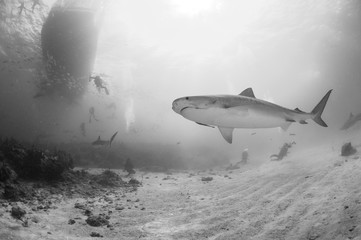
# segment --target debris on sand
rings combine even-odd
[[[119,186],[123,184],[124,184],[124,182],[119,175],[115,173],[110,170],[105,170],[104,172],[99,175],[94,176],[93,179],[94,181],[103,186]]]
[[[201,180],[202,181],[208,182],[213,180],[213,177],[202,177]]]
[[[132,185],[141,185],[141,181],[140,183],[137,179],[133,178],[131,179],[130,179],[128,183]]]
[[[74,208],[77,208],[82,210],[86,210],[87,208],[85,204],[77,203],[75,203]]]
[[[96,216],[89,216],[86,220],[87,224],[94,227],[104,226],[109,224],[109,222],[106,217],[102,214],[100,214]]]
[[[351,142],[347,142],[349,143],[345,143],[342,147],[341,152],[341,156],[349,156],[354,154],[358,151],[351,145]]]
[[[75,224],[75,220],[73,219],[69,219],[68,224],[71,225]]]
[[[90,236],[93,237],[97,237],[102,238],[104,237],[100,234],[95,232],[91,232]]]
[[[25,216],[26,212],[25,210],[18,206],[13,206],[11,210],[11,216],[17,219],[22,220],[23,217]]]

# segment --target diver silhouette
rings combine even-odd
[[[19,10],[18,15],[20,16],[24,9],[24,13],[27,9],[28,10],[25,6],[25,2],[23,1],[19,1],[20,5],[18,8]]]
[[[37,5],[40,6],[41,6],[40,1],[41,0],[34,0],[32,1],[33,3],[32,8],[32,12],[34,12],[34,10]]]
[[[101,92],[102,87],[105,91],[108,96],[109,94],[109,92],[106,86],[104,86],[104,80],[98,75],[94,77],[92,75],[89,79],[90,82],[93,78],[94,82],[94,83],[96,87],[98,90],[98,92]]]

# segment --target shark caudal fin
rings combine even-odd
[[[311,112],[312,116],[312,119],[318,124],[324,127],[327,127],[327,124],[322,120],[321,116],[322,114],[329,97],[332,91],[332,89],[331,88],[316,106]]]
[[[112,142],[117,134],[119,132],[115,132],[111,138],[109,142],[109,146],[111,146]]]

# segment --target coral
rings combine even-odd
[[[5,200],[6,199],[13,201],[20,201],[21,199],[28,198],[33,194],[33,191],[27,189],[19,184],[6,184],[8,185],[5,185],[3,196]]]
[[[104,172],[99,175],[97,175],[93,176],[93,180],[99,184],[103,186],[119,186],[119,185],[124,183],[120,176],[113,172],[109,170],[105,170]]]
[[[0,182],[8,182],[6,181],[13,182],[17,177],[17,175],[13,169],[3,160],[1,160],[1,151],[0,154]]]
[[[70,154],[63,151],[55,151],[53,152],[40,150],[34,147],[27,149],[12,139],[7,139],[7,140],[0,142],[0,152],[2,152],[0,159],[2,159],[3,164],[0,165],[0,180],[9,177],[13,178],[16,176],[12,173],[16,173],[20,178],[39,180],[37,179],[56,180],[61,179],[63,173],[73,168],[73,159]]]

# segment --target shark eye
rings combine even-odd
[[[189,100],[189,97],[184,98],[187,100]]]

